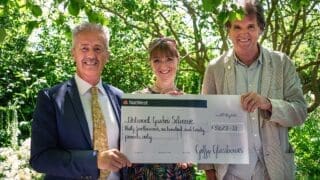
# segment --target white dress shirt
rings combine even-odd
[[[104,89],[102,85],[102,80],[100,79],[99,83],[95,86],[99,89],[98,98],[99,103],[105,120],[107,128],[108,143],[109,149],[119,149],[119,127],[114,112],[107,94]],[[90,89],[92,85],[82,79],[76,74],[75,77],[76,85],[77,85],[81,101],[85,114],[88,125],[91,138],[92,141],[93,139],[93,124],[92,120],[91,99],[91,94]],[[108,179],[114,180],[119,179],[120,179],[120,177],[119,173],[115,173],[113,172],[109,175]]]

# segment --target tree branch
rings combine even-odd
[[[320,65],[320,53],[318,53],[317,58],[316,60],[301,66],[297,68],[297,72],[299,72],[311,66],[315,66],[313,65],[317,66]]]
[[[167,18],[164,16],[162,12],[159,13],[162,18],[165,22],[169,28],[175,39],[177,41],[179,46],[181,46],[181,41],[180,41],[179,37],[176,32],[172,26],[171,22],[169,22]]]
[[[142,32],[147,32],[145,33],[149,34],[153,36],[155,36],[157,35],[153,32],[148,31],[146,28],[143,28],[133,24],[129,22],[127,18],[119,13],[115,11],[107,6],[106,5],[107,3],[102,2],[102,0],[97,1],[100,3],[96,4],[98,3],[92,4],[92,2],[90,2],[93,6],[97,6],[101,8],[106,10],[111,13],[123,20],[123,22],[127,25],[136,29]]]
[[[203,42],[201,34],[198,28],[196,12],[186,0],[183,0],[183,4],[187,9],[187,11],[191,18],[194,32],[194,47],[196,51],[196,58],[195,56],[196,61],[194,62],[198,65],[196,67],[201,74],[203,73],[205,68],[204,65],[204,59],[202,55],[201,57],[201,53],[205,50],[205,46]],[[202,53],[205,54],[205,53],[206,52]]]
[[[315,97],[314,101],[308,108],[308,112],[311,112],[315,110],[315,108],[317,108],[320,104],[320,90],[319,86],[320,87],[317,80],[320,64],[316,65],[313,69],[312,74],[312,81],[311,79],[312,85],[312,91]]]
[[[274,14],[276,10],[276,6],[279,0],[272,0],[270,5],[269,1],[267,1],[267,5],[269,10],[268,9],[268,13],[266,19],[266,28],[264,33],[262,37],[261,38],[260,43],[262,44],[265,39],[266,39],[266,35],[268,34],[269,29],[267,28],[268,26],[271,27],[271,34],[273,34],[273,26],[271,22],[271,18]],[[277,44],[277,39],[276,42],[272,44]],[[272,36],[273,38],[271,39],[274,39],[274,37]],[[273,40],[272,42],[274,42]]]

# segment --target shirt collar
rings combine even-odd
[[[82,95],[83,95],[89,91],[92,86],[92,85],[87,82],[80,77],[79,75],[75,74],[75,80],[79,90],[79,94]],[[103,87],[101,77],[97,85],[95,86],[100,90],[98,91],[104,95],[106,95],[105,91]]]
[[[255,62],[253,63],[254,65],[257,61],[258,63],[257,64],[263,64],[262,54],[262,50],[260,46],[261,45],[258,45],[259,49],[259,55]],[[246,66],[246,65],[239,60],[235,53],[235,51],[233,51],[233,54],[234,62],[238,64]]]

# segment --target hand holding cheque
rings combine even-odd
[[[172,163],[183,162],[206,163],[229,163],[244,164],[248,163],[247,115],[240,105],[240,96],[232,95],[183,95],[179,96],[161,95],[140,95],[126,94],[122,97],[121,146],[121,152],[125,154],[132,163]]]

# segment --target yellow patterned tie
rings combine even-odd
[[[103,114],[102,113],[98,100],[98,88],[96,87],[92,87],[91,90],[92,100],[91,98],[92,104],[92,111],[93,131],[93,136],[94,150],[98,150],[96,151],[101,152],[107,150],[108,150],[108,140],[106,126]],[[100,170],[100,174],[99,179],[107,179],[107,178],[110,173],[110,171],[106,170]]]

